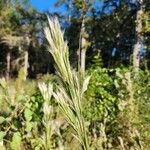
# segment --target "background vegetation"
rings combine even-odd
[[[0,149],[24,150],[49,150],[54,149],[63,150],[67,149],[72,150],[80,149],[89,150],[150,150],[150,95],[150,47],[149,42],[150,24],[149,20],[150,14],[150,4],[149,0],[103,0],[99,1],[81,0],[58,0],[56,3],[56,9],[63,5],[67,11],[61,14],[45,12],[39,12],[33,8],[29,0],[0,0],[0,84]]]

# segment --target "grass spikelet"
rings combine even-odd
[[[59,22],[57,18],[48,18],[49,26],[44,29],[46,39],[47,39],[49,46],[49,50],[53,57],[55,62],[56,68],[57,73],[59,77],[59,79],[56,92],[53,92],[53,95],[59,104],[60,108],[64,114],[68,122],[76,132],[76,135],[73,136],[77,138],[81,144],[84,150],[88,150],[89,149],[89,145],[86,126],[85,127],[85,122],[82,114],[83,110],[82,101],[84,97],[84,92],[86,91],[90,77],[81,76],[79,70],[78,72],[72,69],[69,60],[69,55],[67,43],[64,39],[63,37],[64,35],[61,29]]]

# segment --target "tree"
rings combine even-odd
[[[135,73],[137,73],[139,69],[140,63],[140,52],[142,48],[142,43],[143,39],[142,32],[142,26],[143,10],[143,0],[139,0],[138,3],[138,7],[136,15],[136,30],[135,28],[136,32],[135,43],[133,51],[133,68]]]
[[[9,35],[13,34],[13,27],[14,27],[12,23],[11,22],[11,18],[14,12],[12,7],[10,3],[12,2],[9,0],[5,1],[7,2],[1,1],[0,4],[0,27],[1,25],[0,35],[1,43],[4,43],[8,45],[9,46],[5,46],[7,47],[6,62],[6,79],[9,79],[10,73],[10,66],[11,54],[11,50],[12,46],[14,43],[14,39],[13,37],[13,42],[12,40],[11,42],[12,38],[9,37],[9,42],[8,40],[7,42],[5,37]]]
[[[24,69],[24,79],[26,79],[28,72],[29,67],[33,68],[35,62],[32,64],[29,62],[29,58],[31,62],[31,57],[35,61],[36,59],[36,55],[35,54],[34,58],[30,56],[30,50],[34,51],[36,48],[36,53],[40,53],[37,51],[39,46],[44,44],[41,33],[42,33],[42,31],[43,23],[46,18],[42,13],[38,13],[37,11],[33,9],[31,5],[28,4],[28,9],[26,9],[26,6],[27,0],[18,1],[8,1],[7,6],[5,3],[1,3],[0,7],[4,9],[0,10],[1,15],[0,20],[3,20],[2,21],[1,25],[2,29],[1,28],[0,34],[1,38],[0,38],[2,46],[3,45],[5,45],[5,53],[7,52],[6,59],[7,63],[6,67],[7,69],[6,74],[6,78],[9,79],[10,73],[14,72],[18,72],[18,71],[22,66]],[[37,69],[39,70],[40,65],[38,65]],[[8,11],[6,14],[5,9]],[[6,24],[2,24],[4,22]],[[37,43],[39,44],[34,44]],[[7,50],[6,49],[7,46]]]
[[[71,20],[70,24],[66,28],[66,35],[69,42],[70,49],[74,51],[78,48],[78,44],[81,49],[85,46],[81,47],[81,42],[77,43],[79,37],[81,39],[87,44],[86,51],[87,66],[92,63],[92,59],[99,53],[101,55],[104,67],[115,67],[121,64],[128,65],[132,62],[130,58],[133,53],[133,42],[135,38],[135,31],[134,33],[135,28],[136,4],[128,0],[122,0],[124,1],[116,0],[109,0],[101,2],[100,6],[101,7],[97,8],[93,0],[92,2],[86,1],[86,11],[84,21],[83,20],[82,14],[84,14],[82,3],[83,1],[69,1],[65,0],[65,4],[67,3],[71,8]],[[85,34],[77,34],[79,33],[83,33],[83,29]],[[68,4],[72,2],[72,6]],[[81,35],[86,38],[81,38]],[[90,41],[90,46],[88,42],[88,41]],[[83,52],[82,54],[84,54],[84,50]]]

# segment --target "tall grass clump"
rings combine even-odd
[[[52,93],[54,97],[57,101],[67,121],[75,131],[76,133],[74,135],[81,145],[84,150],[88,150],[89,149],[89,145],[87,131],[83,115],[83,107],[82,105],[84,97],[84,93],[87,89],[90,77],[88,76],[83,75],[80,74],[80,70],[76,71],[72,69],[69,60],[69,52],[67,44],[63,37],[64,33],[61,30],[61,28],[59,22],[57,18],[48,18],[49,26],[44,29],[46,39],[47,39],[48,43],[49,51],[52,55],[55,62],[56,71],[58,76],[58,83],[56,86],[56,91]]]
[[[43,107],[43,122],[45,129],[45,134],[42,139],[41,142],[42,140],[45,149],[50,150],[52,149],[52,124],[53,108],[50,104],[51,99],[53,91],[53,87],[52,84],[47,85],[44,83],[39,83],[39,88],[44,100]]]

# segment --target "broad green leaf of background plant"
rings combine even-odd
[[[1,131],[0,132],[0,142],[3,141],[4,135],[5,137],[5,132]]]
[[[33,113],[30,109],[26,108],[24,114],[24,118],[25,116],[26,121],[31,121]]]
[[[10,145],[12,150],[21,150],[21,134],[19,132],[15,132],[17,133],[14,133],[11,144]]]
[[[0,117],[0,124],[2,124],[5,120],[5,118],[1,116]]]
[[[26,124],[26,129],[24,129],[28,132],[32,132],[31,131],[33,127],[33,122],[27,121]]]

